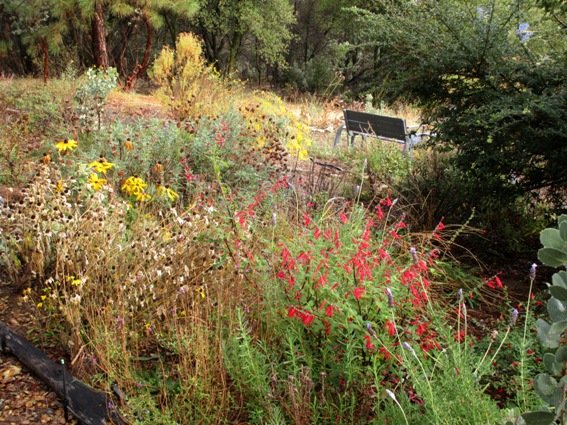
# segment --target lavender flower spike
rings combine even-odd
[[[403,347],[415,356],[416,355],[414,350],[409,343],[405,342],[402,343]]]
[[[415,247],[411,247],[410,249],[410,253],[414,262],[414,263],[418,263],[419,261],[416,249]]]
[[[394,306],[394,298],[392,292],[390,288],[388,288],[386,289],[388,300],[388,306],[389,308],[393,308]]]
[[[530,269],[530,277],[531,279],[535,279],[536,275],[536,271],[537,265],[536,263],[533,263]]]
[[[512,314],[510,318],[509,325],[509,327],[511,327],[516,323],[519,313],[517,309],[513,309]]]

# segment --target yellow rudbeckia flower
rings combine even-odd
[[[144,191],[144,190],[148,185],[144,181],[144,180],[140,178],[135,176],[131,176],[125,181],[121,189],[125,191],[130,195],[136,195]]]
[[[98,177],[95,173],[91,174],[87,182],[95,191],[97,191],[101,190],[103,186],[107,181],[106,179]]]
[[[88,164],[88,168],[89,167],[93,168],[96,172],[106,174],[106,172],[116,165],[113,163],[107,162],[105,158],[100,156],[100,160],[94,161]]]
[[[172,201],[174,201],[180,196],[168,186],[159,186],[158,189],[158,195],[161,196],[166,196]]]
[[[136,201],[143,202],[150,200],[151,200],[151,195],[148,194],[144,192],[137,192],[136,194],[135,192],[136,200]]]
[[[56,143],[55,146],[58,151],[61,152],[71,151],[77,147],[78,145],[77,141],[76,141],[72,139],[66,139],[64,140]]]

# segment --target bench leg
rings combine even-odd
[[[333,148],[336,148],[339,142],[340,142],[340,138],[343,130],[345,126],[344,122],[339,128],[337,131],[335,139],[333,146]]]

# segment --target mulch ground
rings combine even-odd
[[[79,422],[69,413],[67,422],[66,421],[62,402],[57,395],[19,363],[15,357],[4,353],[0,350],[0,425],[75,424]],[[0,320],[12,329],[24,336],[32,334],[37,328],[37,323],[33,313],[33,309],[16,290],[14,286],[4,279],[0,279]],[[52,357],[60,354],[60,350],[52,347],[44,347],[45,351],[54,361],[59,359]]]

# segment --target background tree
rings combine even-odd
[[[171,0],[155,0],[151,1],[139,0],[110,1],[90,0],[56,0],[23,2],[18,0],[7,0],[0,12],[0,18],[8,23],[4,33],[6,37],[0,44],[8,55],[13,50],[19,50],[21,55],[35,57],[39,51],[47,58],[50,53],[57,55],[66,50],[69,57],[69,46],[75,47],[82,66],[94,65],[104,68],[114,65],[118,68],[127,88],[131,88],[135,82],[145,71],[151,58],[152,46],[155,31],[159,30],[165,22],[164,16],[172,15],[188,18],[194,15],[198,9],[197,1],[178,2]],[[25,46],[25,54],[17,45]],[[47,74],[47,59],[43,71]]]
[[[287,0],[264,0],[260,1],[246,0],[239,1],[209,0],[202,0],[200,9],[193,24],[193,31],[202,37],[205,47],[205,54],[208,61],[214,64],[223,75],[229,75],[236,69],[238,57],[248,57],[248,62],[245,67],[254,67],[259,80],[264,66],[277,66],[285,64],[284,55],[285,51],[293,35],[290,28],[295,19],[292,6]]]
[[[402,98],[417,103],[436,134],[435,145],[454,151],[453,164],[469,190],[461,193],[463,202],[470,206],[484,204],[487,209],[511,204],[518,195],[534,194],[564,198],[567,181],[567,86],[566,39],[557,36],[557,23],[546,19],[542,9],[527,1],[424,1],[399,4],[384,2],[384,14],[358,11],[360,27],[368,28],[367,34],[388,56],[381,62],[380,73],[374,84],[391,99]],[[560,207],[563,201],[557,200],[554,205]]]

